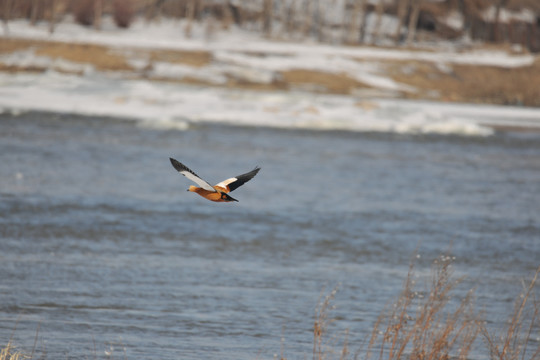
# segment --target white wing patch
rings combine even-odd
[[[184,171],[180,171],[180,173],[189,179],[194,182],[202,188],[209,191],[216,192],[216,190],[208,183],[202,179],[192,173],[188,171],[182,170]]]
[[[234,182],[238,180],[238,179],[234,177],[222,181],[215,186],[218,186],[226,189],[229,184]]]

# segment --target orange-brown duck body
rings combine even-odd
[[[230,202],[239,201],[228,195],[228,194],[250,180],[259,172],[260,168],[258,167],[247,173],[227,179],[213,186],[201,178],[190,169],[178,161],[170,157],[171,164],[177,171],[197,184],[198,186],[191,185],[187,191],[194,192],[210,201],[217,202]]]

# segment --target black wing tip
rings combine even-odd
[[[246,173],[239,176],[237,176],[237,178],[240,182],[239,186],[255,177],[261,169],[258,165],[254,169]]]
[[[261,169],[262,168],[257,165],[252,171],[253,174],[252,177],[255,177]]]
[[[183,169],[183,164],[171,157],[169,158],[172,166],[178,171],[184,170]]]
[[[193,173],[193,171],[192,171],[183,164],[175,159],[170,157],[171,158],[169,158],[172,165],[176,170],[180,172],[183,171],[187,171],[191,173]]]

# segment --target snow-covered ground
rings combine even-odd
[[[465,51],[455,51],[449,46],[443,46],[437,51],[406,50],[400,49],[328,45],[310,42],[292,42],[267,40],[256,34],[232,26],[227,30],[218,30],[209,35],[205,35],[205,27],[201,25],[193,27],[192,36],[187,39],[184,32],[185,23],[181,21],[163,20],[159,22],[146,22],[142,20],[137,21],[127,30],[116,28],[109,19],[104,23],[102,31],[97,31],[90,27],[83,27],[71,21],[66,21],[58,24],[54,32],[50,34],[46,23],[30,26],[27,20],[18,20],[9,22],[9,36],[39,40],[53,40],[74,43],[83,43],[100,44],[118,47],[188,50],[205,50],[213,52],[232,53],[244,52],[257,53],[271,53],[288,61],[281,63],[274,58],[270,58],[267,67],[306,66],[306,58],[350,58],[366,60],[372,59],[411,60],[431,61],[437,63],[454,63],[498,66],[510,68],[532,64],[535,57],[529,54],[511,55],[504,51],[485,50]],[[334,68],[328,64],[326,70],[340,70],[338,62]]]
[[[368,99],[362,94],[351,96],[324,95],[305,92],[261,92],[215,87],[196,87],[139,79],[135,80],[109,73],[96,71],[91,65],[38,56],[31,51],[27,50],[0,56],[0,62],[7,64],[39,65],[51,69],[43,73],[0,73],[0,111],[50,111],[119,117],[137,120],[142,126],[173,128],[184,128],[195,122],[219,122],[233,124],[290,128],[335,129],[358,131],[378,131],[408,133],[433,133],[487,136],[493,133],[493,127],[522,127],[540,129],[540,109],[509,107],[450,104],[384,99]],[[270,41],[235,28],[206,37],[203,28],[195,28],[192,39],[185,39],[182,23],[172,21],[154,23],[136,22],[128,31],[118,29],[106,22],[103,30],[98,31],[80,26],[68,21],[59,24],[53,34],[49,34],[46,23],[32,28],[26,21],[9,22],[9,36],[13,37],[61,41],[71,43],[89,43],[128,48],[191,50],[203,50],[211,52],[216,61],[204,68],[162,62],[154,63],[152,70],[156,76],[198,77],[217,84],[224,82],[224,74],[233,72],[257,82],[270,82],[276,70],[297,69],[312,69],[346,74],[377,89],[388,91],[415,92],[414,88],[397,82],[386,76],[377,65],[377,61],[382,59],[431,61],[442,69],[452,64],[477,64],[512,68],[531,64],[535,58],[528,54],[513,55],[502,51],[480,51],[460,52],[449,49],[437,51],[412,51],[366,47],[352,47]],[[133,65],[142,68],[148,64],[138,59]],[[79,72],[83,75],[65,74]]]

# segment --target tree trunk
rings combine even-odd
[[[312,1],[314,0],[306,0],[306,4],[304,14],[304,21],[302,27],[302,33],[304,37],[304,38],[308,37],[311,30],[312,24]]]
[[[346,32],[344,36],[345,43],[353,44],[357,41],[356,37],[356,33],[358,26],[358,19],[360,12],[360,0],[353,0],[351,13],[350,18]],[[344,12],[346,12],[346,8],[345,10]]]
[[[405,18],[407,14],[410,4],[410,0],[397,0],[398,2],[398,22],[394,35],[394,41],[396,45],[400,42],[401,38],[402,28],[405,22]]]
[[[185,34],[186,38],[191,38],[192,34],[192,30],[193,22],[195,15],[195,5],[196,0],[192,0],[187,4],[186,15],[188,21],[185,28]]]
[[[360,7],[362,15],[362,16],[359,28],[359,35],[358,42],[360,43],[364,43],[365,41],[366,30],[367,18],[367,0],[360,0]]]
[[[103,0],[95,0],[94,5],[94,26],[97,30],[101,30],[102,21],[103,7]]]
[[[49,33],[51,34],[54,32],[56,23],[56,13],[57,1],[55,0],[50,0],[50,10],[49,29]]]
[[[164,0],[152,0],[148,6],[145,15],[146,21],[150,21],[155,19],[156,16],[160,13],[160,9],[162,5],[164,2]]]
[[[471,23],[470,14],[465,4],[465,0],[459,0],[458,3],[458,10],[462,15],[464,20],[463,25],[463,29],[462,27],[463,34],[467,34],[472,38],[471,34],[470,33]]]
[[[285,1],[278,1],[279,13],[279,18],[280,24],[279,31],[277,36],[279,38],[283,37],[286,33],[287,32],[285,28],[287,21],[287,16],[288,10]]]
[[[229,1],[225,1],[222,6],[223,15],[222,24],[222,28],[225,29],[229,29],[232,24],[234,21],[234,17],[232,12],[230,3]],[[204,12],[204,2],[201,6],[200,12]]]
[[[9,31],[8,22],[10,18],[12,6],[11,7],[12,0],[4,0],[3,17],[2,21],[4,29],[4,33],[6,36],[9,35]]]
[[[415,39],[416,35],[416,31],[418,20],[420,9],[420,4],[421,0],[412,0],[412,11],[409,20],[408,29],[407,40],[407,44],[410,45]]]
[[[380,33],[380,29],[382,21],[382,16],[384,12],[384,0],[379,0],[376,6],[376,13],[377,17],[372,36],[371,43],[374,44],[376,43],[379,37]]]
[[[317,41],[319,42],[323,42],[325,38],[325,21],[323,13],[321,10],[321,0],[317,0],[316,5],[316,20],[317,18],[316,33]]]
[[[34,25],[36,24],[40,6],[42,2],[42,0],[35,0],[32,2],[31,9],[31,20],[30,22],[32,26],[36,26]]]
[[[504,7],[506,2],[505,0],[497,0],[495,6],[495,17],[493,27],[493,31],[492,40],[497,43],[501,41],[501,30],[500,21],[501,7]]]
[[[287,33],[290,35],[294,34],[296,29],[295,24],[295,22],[297,14],[297,0],[293,0],[287,13],[286,20],[285,28]]]
[[[272,30],[273,10],[273,1],[271,0],[264,0],[263,7],[263,31],[266,37],[270,38],[272,34]]]

